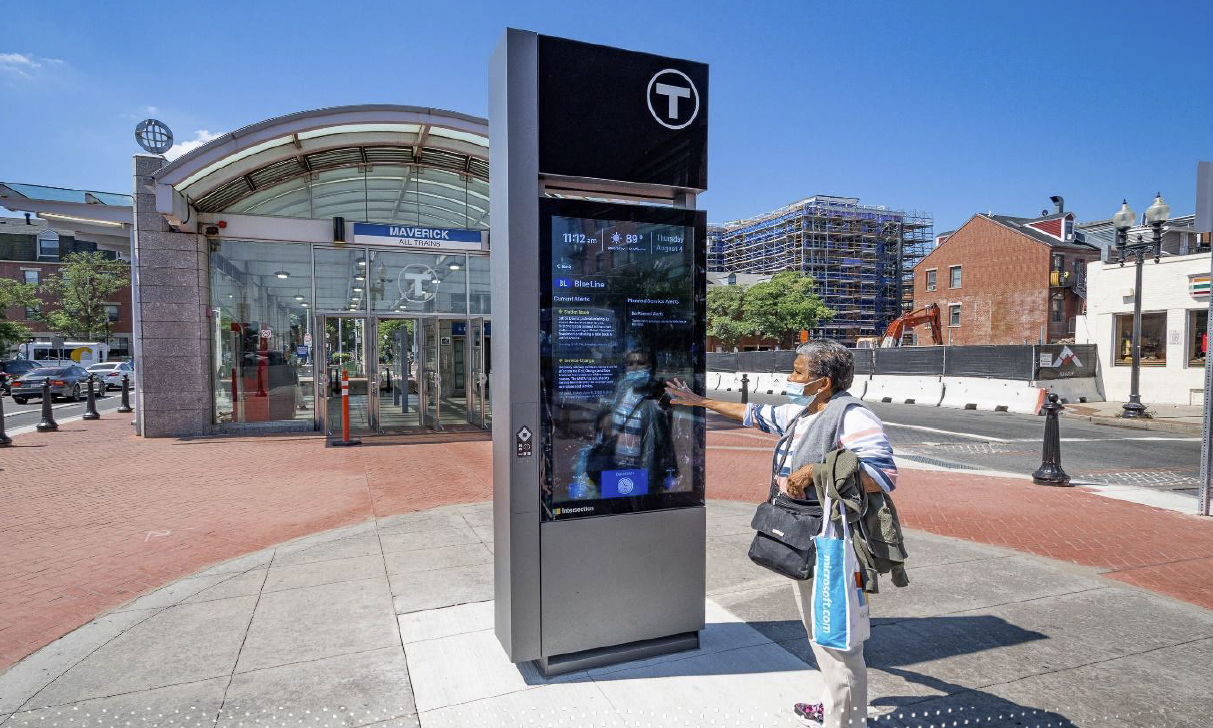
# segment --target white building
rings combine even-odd
[[[1164,255],[1158,264],[1148,257],[1143,268],[1140,395],[1143,404],[1202,404],[1203,399],[1209,293],[1210,259],[1207,234],[1199,239],[1193,232],[1183,251],[1202,250],[1196,253]],[[1117,262],[1093,261],[1088,266],[1087,313],[1076,320],[1076,343],[1095,343],[1099,352],[1101,387],[1108,401],[1127,401],[1130,392],[1131,344],[1133,321],[1135,273],[1134,261],[1130,256],[1122,268]]]

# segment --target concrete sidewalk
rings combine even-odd
[[[1203,429],[1203,405],[1146,404],[1150,419],[1125,419],[1118,416],[1123,410],[1123,402],[1092,402],[1067,404],[1061,416],[1080,418],[1094,423],[1131,429],[1166,432],[1179,434],[1200,435]]]
[[[261,550],[198,572],[126,604],[36,652],[0,677],[0,727],[39,726],[425,726],[797,726],[790,704],[814,698],[820,684],[787,580],[756,567],[745,557],[752,505],[714,501],[709,504],[707,626],[700,650],[544,680],[530,666],[510,664],[492,634],[491,512],[488,503],[443,507],[338,528]],[[1107,580],[1091,569],[915,531],[909,534],[911,586],[873,597],[873,635],[867,646],[875,726],[928,726],[969,720],[971,725],[1204,726],[1208,717],[1208,686],[1213,680],[1213,612]]]

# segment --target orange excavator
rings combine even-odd
[[[942,329],[939,306],[933,302],[917,310],[902,315],[890,322],[884,333],[883,340],[876,337],[864,337],[857,340],[857,348],[874,348],[879,340],[879,348],[888,348],[899,347],[904,333],[923,323],[929,324],[931,331],[932,342],[936,345],[943,345]]]

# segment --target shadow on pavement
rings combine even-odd
[[[872,638],[866,643],[865,650],[869,672],[869,704],[882,715],[868,719],[871,728],[924,728],[947,725],[992,726],[1033,726],[1063,728],[1076,725],[1071,719],[1061,714],[1020,704],[987,692],[906,668],[910,665],[935,662],[996,649],[1011,647],[1049,639],[1048,635],[1019,627],[998,616],[967,616],[872,620]],[[817,665],[808,643],[803,624],[798,620],[775,620],[748,623],[751,627],[774,639],[784,648],[815,669]],[[891,681],[876,673],[883,673],[927,689],[917,694],[889,694],[886,689]]]

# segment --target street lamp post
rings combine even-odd
[[[1131,350],[1131,387],[1129,399],[1123,406],[1121,418],[1149,418],[1145,405],[1141,403],[1139,390],[1141,343],[1141,321],[1143,268],[1145,257],[1151,252],[1156,263],[1160,261],[1162,227],[1169,217],[1170,207],[1164,202],[1159,193],[1146,211],[1145,217],[1152,230],[1152,238],[1149,242],[1143,241],[1140,232],[1133,243],[1128,241],[1128,233],[1136,217],[1125,200],[1113,219],[1116,230],[1116,242],[1119,264],[1123,267],[1127,255],[1133,255],[1135,262],[1134,311]]]

